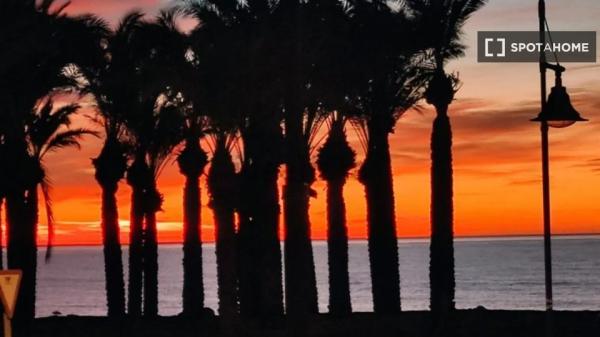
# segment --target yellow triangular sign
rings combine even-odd
[[[22,276],[22,270],[2,270],[0,273],[0,295],[4,309],[6,315],[10,318],[12,318],[16,304],[19,288]]]

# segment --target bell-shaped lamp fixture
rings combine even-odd
[[[581,117],[578,111],[575,110],[571,103],[570,98],[566,91],[566,87],[562,86],[561,71],[556,71],[556,85],[552,88],[545,106],[538,116],[538,117],[532,120],[538,122],[546,121],[550,127],[561,128],[567,127],[577,122],[586,121],[588,120]]]

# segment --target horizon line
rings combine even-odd
[[[543,233],[526,233],[524,234],[501,234],[479,235],[463,235],[455,236],[454,239],[500,239],[504,238],[508,239],[513,238],[543,238]],[[552,237],[564,238],[569,237],[586,237],[595,236],[600,237],[600,232],[584,232],[580,233],[563,233],[553,234]],[[103,246],[103,243],[61,243],[52,245],[52,247],[82,247],[86,246],[88,247]],[[430,239],[430,236],[408,236],[406,237],[398,237],[397,241],[422,240],[426,240]],[[175,245],[184,243],[180,240],[174,240],[172,241],[163,241],[158,243],[158,245]],[[357,241],[365,241],[369,239],[366,237],[362,238],[349,238],[348,242]],[[320,242],[326,242],[327,238],[320,238],[316,239],[311,239],[311,241]],[[204,244],[215,244],[215,239],[201,242]],[[47,248],[47,245],[38,245],[37,248]],[[128,244],[121,244],[121,246],[128,246]],[[284,239],[279,241],[283,243]],[[5,248],[4,244],[2,247]]]

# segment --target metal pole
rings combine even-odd
[[[552,318],[553,304],[552,275],[551,240],[550,198],[549,165],[548,123],[547,121],[541,120],[542,164],[543,186],[543,216],[544,238],[544,257],[545,279],[546,311],[546,336],[552,336],[553,324]],[[542,48],[540,55],[540,62],[541,106],[543,112],[546,105],[546,60],[545,53]],[[538,13],[539,11],[539,22],[540,42],[545,45],[545,0],[539,0]]]

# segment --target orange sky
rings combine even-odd
[[[489,5],[475,15],[466,27],[465,39],[470,47],[463,59],[451,63],[447,70],[459,72],[464,84],[450,110],[454,133],[455,231],[458,236],[532,234],[541,233],[541,199],[539,125],[528,121],[537,114],[539,90],[537,64],[476,64],[474,41],[477,30],[513,30],[536,29],[536,0],[491,0]],[[600,67],[596,64],[567,64],[564,80],[575,106],[591,122],[578,124],[567,129],[551,129],[551,164],[553,233],[600,233],[600,91]],[[100,190],[94,180],[90,158],[97,156],[100,141],[87,138],[81,151],[69,150],[49,155],[45,161],[54,185],[53,196],[56,220],[56,240],[58,244],[100,243]],[[409,111],[398,123],[391,138],[398,231],[401,237],[429,236],[429,140],[433,115],[426,105],[422,112]],[[178,172],[176,165],[170,165],[160,178],[159,187],[165,196],[164,211],[159,213],[159,240],[164,241],[180,241],[181,235],[183,177]],[[550,1],[548,5],[548,20],[553,30],[599,30],[600,4],[597,0]],[[128,9],[139,8],[152,12],[168,1],[151,0],[135,1],[110,1],[73,0],[71,12],[94,12],[114,22]],[[366,234],[364,193],[354,171],[345,189],[349,230],[352,238],[364,238]],[[326,234],[325,211],[325,184],[320,180],[313,186],[319,195],[311,201],[312,238],[324,238]],[[129,187],[122,182],[118,195],[123,240],[128,238]],[[214,231],[211,210],[206,207],[206,182],[202,178],[202,199],[203,240],[212,240]],[[361,161],[364,155],[351,131],[350,136]]]

